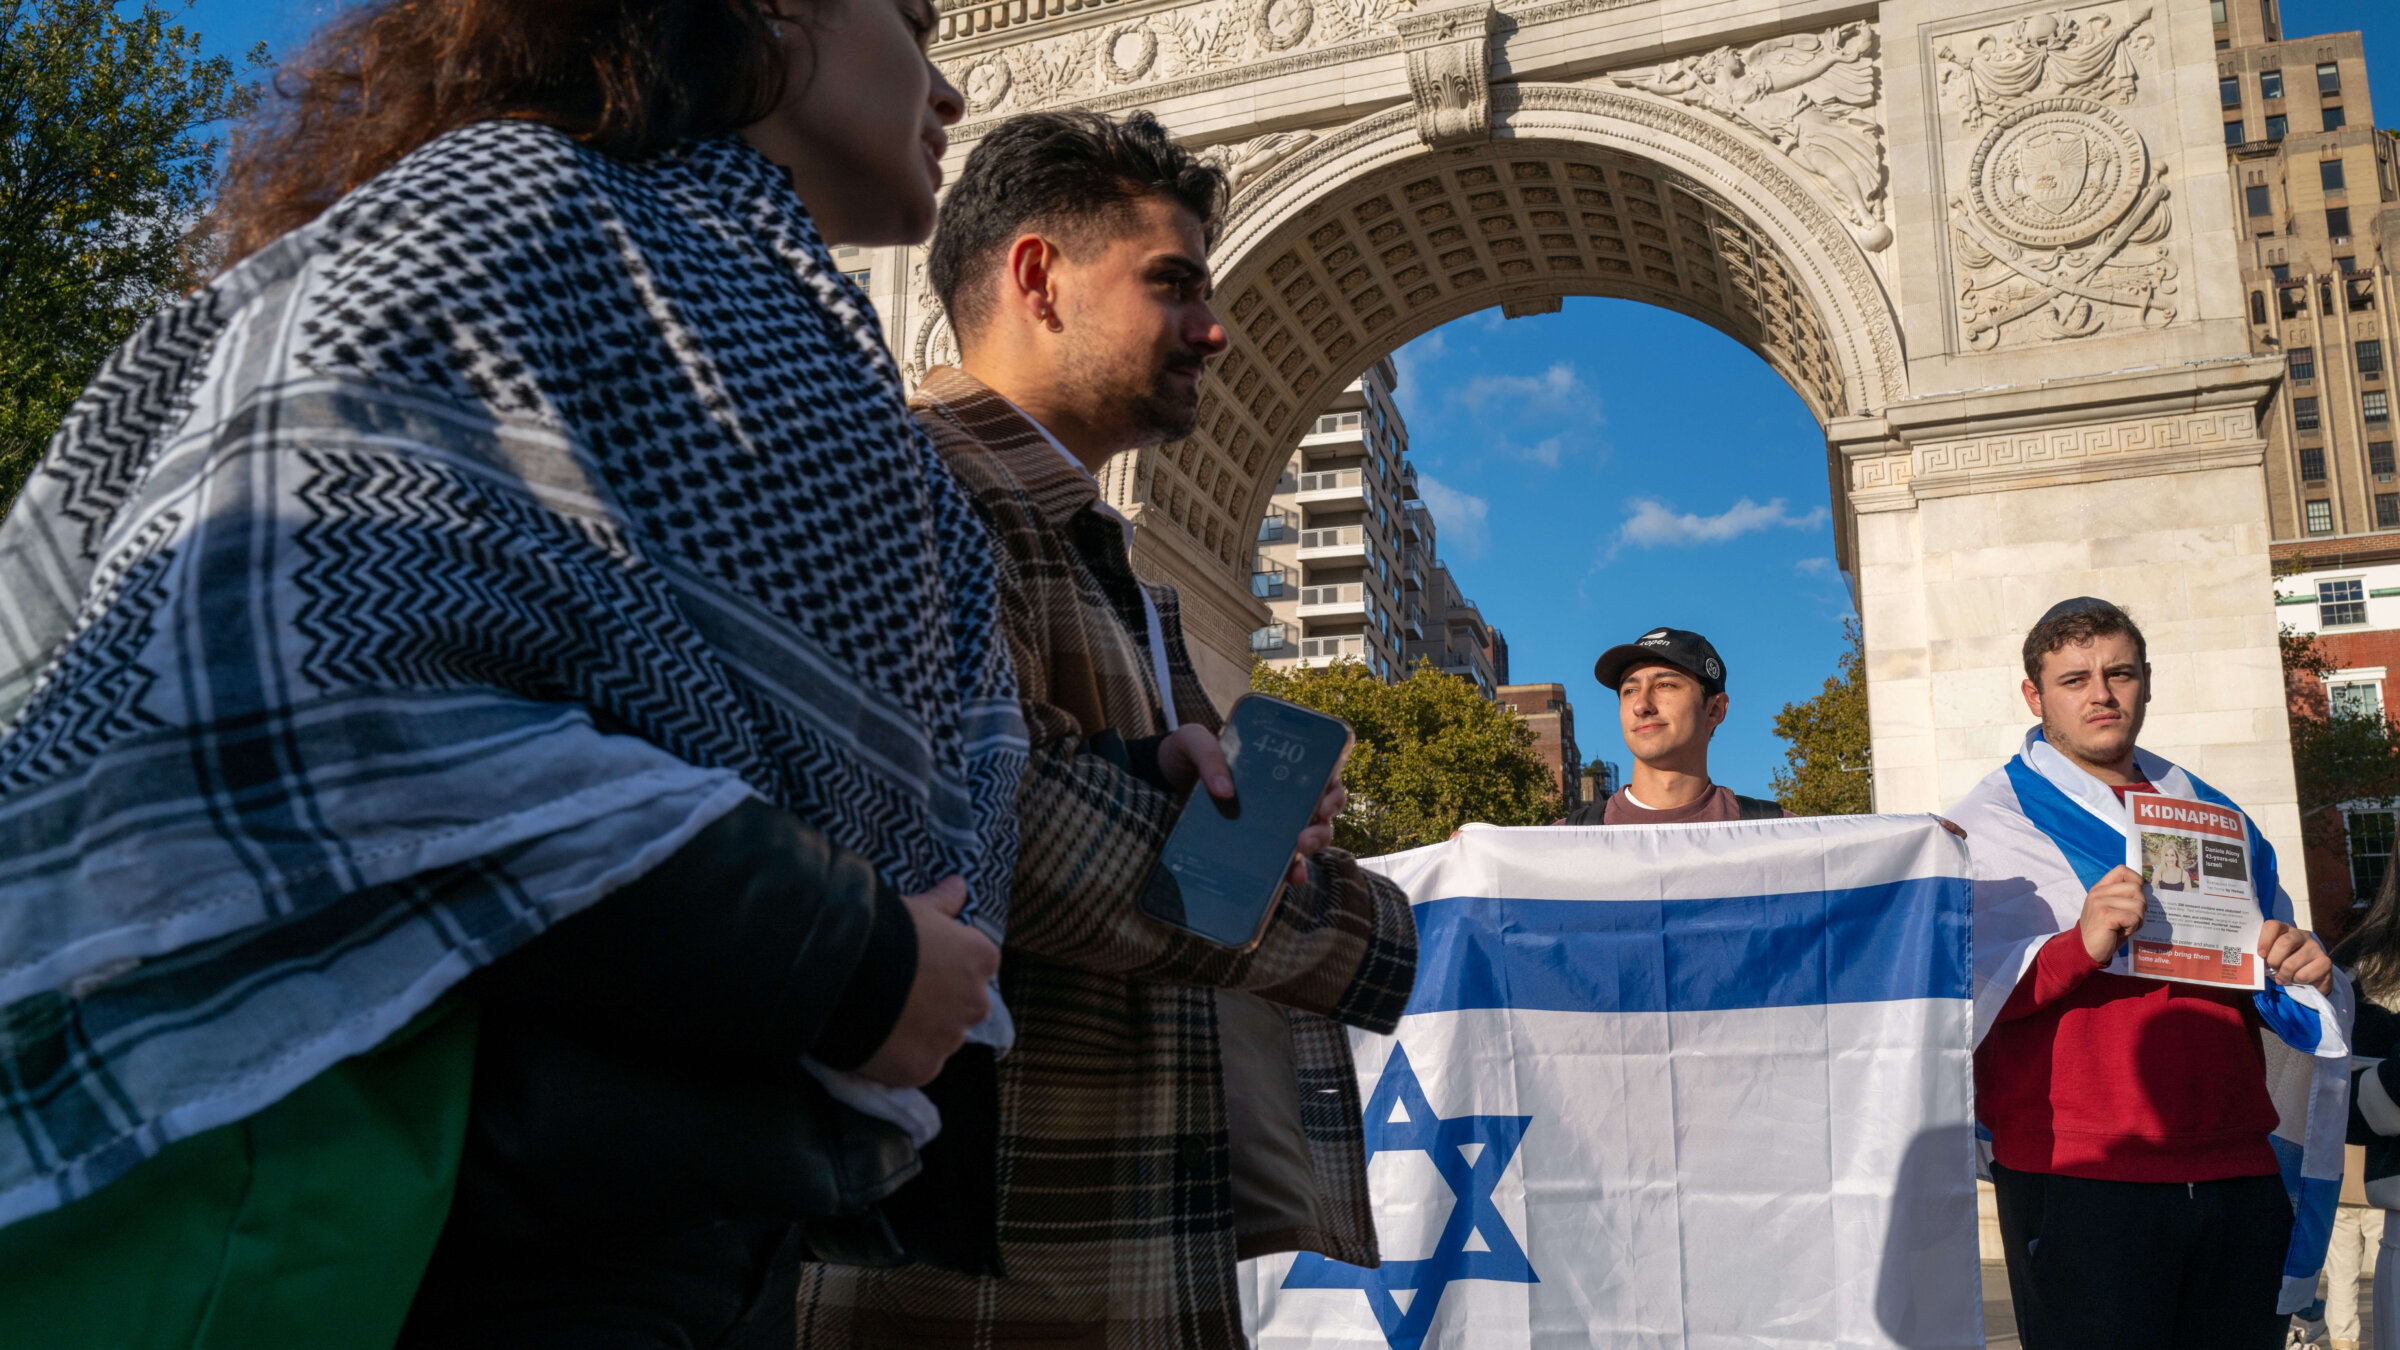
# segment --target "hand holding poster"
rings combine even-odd
[[[2118,974],[2255,990],[2264,987],[2265,968],[2256,951],[2263,917],[2253,886],[2245,823],[2238,813],[2207,802],[2128,792],[2127,865],[2142,874],[2148,905],[2145,926],[2122,946],[2108,968]]]

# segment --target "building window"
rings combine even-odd
[[[2316,65],[2317,84],[2320,94],[2337,94],[2341,92],[2341,82],[2338,64],[2333,62],[2327,62]]]
[[[2286,137],[2288,130],[2288,117],[2283,114],[2275,114],[2265,117],[2265,139],[2270,142],[2279,142]]]
[[[2279,99],[2284,96],[2283,81],[2280,69],[2269,69],[2260,71],[2259,77],[2262,99]]]
[[[2344,166],[2339,159],[2320,161],[2320,176],[2322,189],[2329,193],[2340,193],[2345,191],[2345,181]]]
[[[2389,529],[2400,528],[2400,494],[2391,494],[2376,494],[2374,499],[2377,524],[2377,529]]]
[[[2388,811],[2345,812],[2353,890],[2353,907],[2361,908],[2371,905],[2379,893],[2390,861],[2395,834],[2393,813]]]
[[[2356,578],[2320,581],[2317,586],[2320,613],[2319,628],[2363,626],[2367,620],[2363,580]],[[2327,503],[2311,502],[2311,506]]]
[[[2380,428],[2389,424],[2388,392],[2380,390],[2363,392],[2361,399],[2362,416],[2368,426]]]
[[[2251,320],[2253,324],[2263,325],[2268,322],[2267,305],[2264,292],[2255,290],[2250,293],[2250,302]]]
[[[2298,452],[2302,479],[2306,482],[2315,483],[2324,481],[2326,475],[2324,450],[2318,447],[2305,447]]]
[[[2240,82],[2236,76],[2220,77],[2220,90],[2221,106],[2228,108],[2239,107],[2241,103]]]
[[[2211,20],[2213,25],[2223,25],[2228,23],[2226,5],[2226,0],[2210,0]]]
[[[2307,302],[2307,288],[2304,282],[2285,284],[2278,287],[2278,307],[2283,318],[2289,319],[2306,312]]]
[[[2289,265],[2284,263],[2275,263],[2269,269],[2274,280],[2280,283],[2287,282],[2291,279]]]
[[[2318,430],[2320,425],[2319,402],[2316,397],[2294,398],[2293,405],[2294,423],[2297,430],[2304,432],[2312,432]],[[2321,478],[2321,473],[2314,476]]]
[[[2340,130],[2346,125],[2346,116],[2342,105],[2329,105],[2321,109],[2322,117],[2322,131],[2329,132]]]
[[[2357,271],[2356,259],[2354,255],[2341,255],[2334,259],[2337,271],[2344,276],[2354,275]]]
[[[2329,501],[2322,499],[2311,499],[2306,502],[2304,516],[2306,529],[2309,534],[2318,535],[2331,533],[2332,523]]]
[[[2338,716],[2380,716],[2382,712],[2380,697],[2380,682],[2373,680],[2348,680],[2339,682],[2329,682],[2327,686],[2328,706],[2330,712]]]
[[[2289,351],[2287,359],[2289,368],[2290,378],[2296,382],[2304,382],[2313,380],[2314,369],[2313,348],[2294,348]]]
[[[2244,188],[2246,211],[2251,218],[2270,216],[2273,212],[2270,188],[2264,185],[2255,185]]]
[[[2357,369],[2362,376],[2376,376],[2381,374],[2383,366],[2381,347],[2381,340],[2360,340],[2355,345]]]
[[[2395,471],[2393,445],[2390,441],[2369,442],[2368,453],[2371,472],[2380,475],[2392,475]]]
[[[2349,212],[2346,207],[2327,208],[2325,215],[2328,234],[2336,241],[2347,239],[2350,233],[2350,221]]]
[[[2244,144],[2244,123],[2238,119],[2224,122],[2224,140],[2227,147],[2237,147]]]

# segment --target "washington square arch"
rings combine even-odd
[[[952,175],[981,134],[1012,114],[1044,108],[1145,109],[1228,170],[1236,191],[1213,263],[1230,347],[1207,378],[1194,435],[1111,463],[1103,491],[1137,522],[1141,566],[1181,588],[1195,659],[1220,700],[1246,687],[1247,635],[1268,617],[1247,586],[1258,523],[1281,471],[1316,412],[1373,362],[1436,325],[1492,306],[1538,314],[1575,295],[1643,300],[1708,323],[1749,347],[1791,384],[1824,427],[1838,559],[1864,621],[1878,810],[1937,809],[2014,751],[2028,719],[2017,692],[2021,635],[2050,602],[2090,592],[2128,604],[2149,634],[2157,697],[2146,740],[2245,803],[2291,857],[2299,831],[2270,588],[2260,409],[2279,363],[2247,354],[2209,14],[2199,0],[2002,4],[1987,0],[1716,0],[944,0],[933,56],[968,99],[947,166]],[[875,250],[858,259],[909,377],[954,358],[955,344],[924,281],[921,250]]]

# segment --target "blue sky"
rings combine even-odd
[[[1850,600],[1835,569],[1823,437],[1802,402],[1756,355],[1699,322],[1635,302],[1572,299],[1560,313],[1502,322],[1496,309],[1451,323],[1402,350],[1400,393],[1422,482],[1459,583],[1510,640],[1513,679],[1567,684],[1583,754],[1627,763],[1612,704],[1590,676],[1597,652],[1662,623],[1708,633],[1726,659],[1734,710],[1712,756],[1716,778],[1739,791],[1763,794],[1784,750],[1769,724],[1782,704],[1814,695],[1833,669]],[[2282,0],[2288,34],[2364,29],[2372,84],[2385,97],[2380,122],[2400,122],[2400,8],[2385,0]],[[280,55],[341,5],[310,0],[195,0],[183,19],[216,51],[237,54],[259,40]]]

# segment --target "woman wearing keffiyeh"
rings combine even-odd
[[[935,1113],[915,1091],[967,1037],[1006,1047],[1010,1021],[987,991],[1005,916],[1025,741],[979,520],[913,423],[866,297],[834,266],[827,243],[912,243],[930,230],[944,136],[962,104],[925,56],[931,0],[386,0],[349,12],[285,75],[281,101],[235,157],[228,195],[234,265],[121,348],[75,408],[0,533],[0,1322],[0,1343],[62,1347],[377,1345],[437,1345],[693,1345],[788,1332],[800,1221],[859,1213],[912,1174]]]

